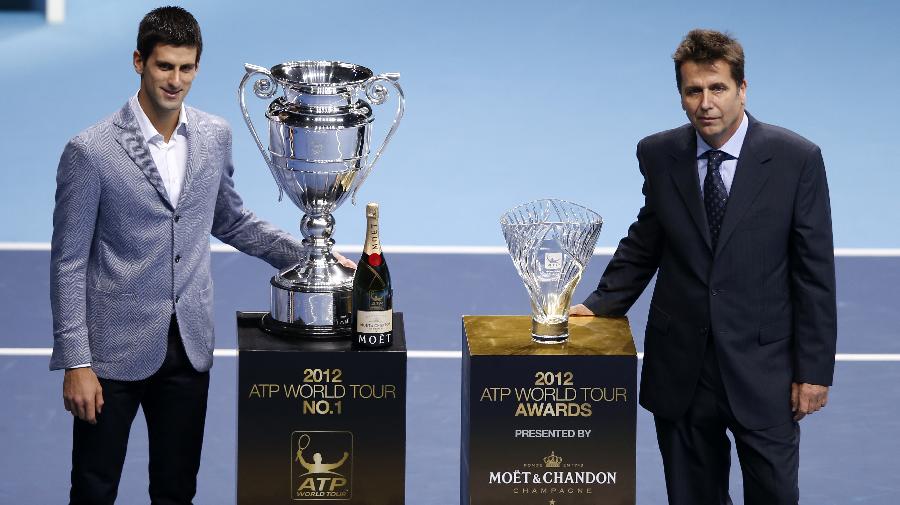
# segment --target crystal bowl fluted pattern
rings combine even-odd
[[[522,279],[531,299],[533,324],[532,335],[535,341],[542,343],[554,343],[565,342],[568,336],[568,311],[573,293],[592,254],[602,226],[602,217],[588,208],[563,200],[542,199],[520,205],[504,213],[500,222],[514,266]]]

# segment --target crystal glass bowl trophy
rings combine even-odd
[[[334,61],[291,61],[268,68],[247,64],[237,92],[244,119],[279,189],[279,201],[284,194],[305,213],[300,223],[305,249],[296,264],[277,273],[271,280],[271,313],[262,319],[265,329],[301,336],[318,337],[350,336],[353,270],[339,264],[332,253],[334,219],[332,214],[351,194],[354,198],[396,130],[404,111],[404,98],[398,74],[389,73],[377,75],[364,66]],[[389,96],[388,86],[395,88],[398,103],[393,122],[384,140],[373,156],[369,156],[371,126],[375,118],[372,106],[383,104]],[[244,91],[246,84],[254,77],[258,77],[252,88],[258,98],[271,99],[281,87],[284,93],[270,102],[265,114],[268,121],[268,148],[261,142],[245,104]]]
[[[564,343],[568,338],[568,312],[573,293],[592,254],[602,226],[602,217],[590,209],[563,200],[543,199],[520,205],[506,212],[501,218],[501,227],[516,269],[523,281],[531,299],[532,311],[532,337],[535,342],[545,344]]]

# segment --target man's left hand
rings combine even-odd
[[[807,415],[815,412],[826,406],[828,394],[828,386],[824,386],[805,383],[792,383],[791,388],[791,403],[795,421],[799,421]]]

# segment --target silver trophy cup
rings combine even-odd
[[[506,212],[501,218],[501,225],[515,268],[523,280],[531,299],[532,309],[532,337],[535,342],[549,344],[566,342],[568,338],[568,311],[573,293],[592,254],[602,226],[602,217],[590,209],[563,200],[543,199],[520,205]]]
[[[351,332],[351,302],[353,270],[339,264],[332,253],[334,219],[332,214],[351,194],[355,204],[356,194],[369,174],[396,130],[404,112],[404,94],[398,82],[399,74],[388,73],[377,75],[364,66],[333,61],[293,61],[280,64],[269,69],[245,63],[245,74],[239,86],[238,95],[244,119],[279,189],[279,202],[283,193],[304,212],[300,227],[305,248],[298,263],[277,273],[271,280],[271,314],[263,320],[268,329],[297,335],[317,337],[348,336]],[[372,106],[384,103],[389,95],[387,84],[397,91],[398,104],[393,122],[384,140],[373,156],[369,157],[371,129],[374,118]],[[270,102],[265,113],[269,128],[269,147],[265,147],[261,141],[245,104],[244,91],[246,84],[256,75],[253,91],[258,98],[273,98],[280,86],[284,93]]]

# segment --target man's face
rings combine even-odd
[[[730,64],[723,60],[716,60],[710,63],[701,63],[689,61],[682,64],[680,70],[682,80],[680,92],[682,107],[691,123],[707,143],[714,148],[720,148],[736,132],[742,120],[746,95],[746,80],[739,84],[732,78]]]
[[[157,113],[179,111],[195,77],[198,69],[196,58],[197,54],[196,47],[157,44],[145,62],[141,60],[139,52],[135,51],[134,56],[134,66],[137,73],[141,75],[141,90]]]

